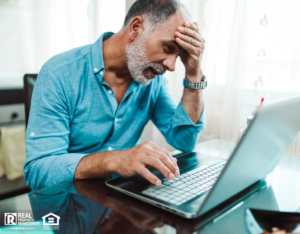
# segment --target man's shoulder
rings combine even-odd
[[[90,44],[83,46],[79,47],[63,52],[52,57],[42,66],[46,68],[47,68],[53,72],[61,68],[71,66],[84,58],[89,54],[91,53],[91,44]]]

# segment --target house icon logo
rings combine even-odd
[[[59,225],[60,216],[59,218],[59,216],[52,213],[50,213],[42,217],[43,221],[43,225]]]

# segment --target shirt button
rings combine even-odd
[[[100,75],[103,76],[103,71],[102,72],[101,70]]]
[[[120,120],[117,118],[115,118],[115,122],[118,122]]]
[[[108,150],[111,151],[113,150],[112,147],[108,147]]]
[[[94,72],[98,72],[98,69],[96,68],[94,68]]]
[[[112,91],[110,90],[108,90],[108,94],[112,94]]]
[[[34,131],[33,133],[31,133],[32,138],[35,134]]]

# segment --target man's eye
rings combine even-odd
[[[178,54],[178,56],[182,56],[186,54],[188,52],[186,51],[182,51],[182,52]]]
[[[168,52],[172,52],[172,46],[165,46],[165,51]]]

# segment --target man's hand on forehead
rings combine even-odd
[[[202,76],[200,75],[201,67],[201,62],[204,49],[205,40],[202,37],[199,32],[198,24],[196,22],[192,23],[186,21],[183,26],[179,26],[175,32],[175,39],[179,46],[183,48],[187,52],[181,54],[181,59],[184,64],[186,68],[186,74],[187,78],[195,79],[202,79]]]

